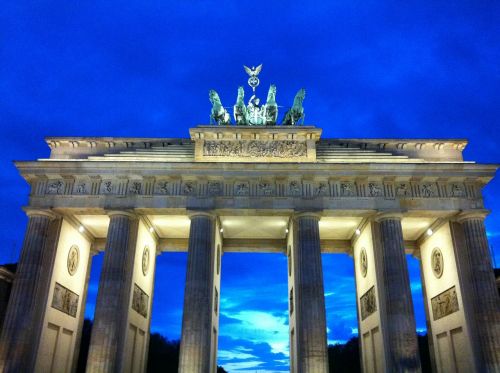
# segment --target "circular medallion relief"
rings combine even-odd
[[[360,265],[360,271],[362,276],[365,277],[366,277],[368,265],[368,262],[366,250],[365,248],[362,248],[360,254],[360,259],[359,257]]]
[[[77,245],[72,245],[69,250],[67,260],[67,265],[68,273],[72,276],[75,274],[78,268],[79,262],[79,249]]]
[[[436,278],[440,278],[442,276],[443,272],[443,266],[444,264],[443,257],[442,253],[440,249],[436,247],[432,250],[431,257],[431,267],[434,274]]]
[[[149,262],[150,256],[149,247],[147,246],[145,246],[143,250],[142,261],[142,271],[144,276],[146,276],[148,272],[149,266]]]

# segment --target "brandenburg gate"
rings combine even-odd
[[[281,125],[277,125],[276,88],[272,85],[265,106],[253,97],[245,107],[241,87],[234,110],[235,125],[230,125],[229,115],[215,91],[210,91],[213,124],[190,128],[190,138],[46,138],[51,151],[49,158],[15,163],[17,168],[31,187],[29,202],[25,209],[29,221],[0,341],[0,372],[74,372],[82,333],[91,257],[102,250],[104,254],[86,372],[144,372],[146,368],[154,284],[156,256],[166,251],[188,252],[179,372],[216,372],[221,266],[223,252],[279,252],[288,257],[290,372],[328,372],[325,304],[321,253],[348,253],[354,260],[362,371],[367,372],[419,372],[420,364],[406,256],[410,253],[420,260],[429,342],[434,369],[439,372],[498,372],[500,368],[500,325],[499,302],[484,223],[487,213],[480,190],[492,179],[498,166],[464,161],[462,153],[467,141],[447,139],[324,139],[320,128],[302,124],[304,91],[300,91]]]

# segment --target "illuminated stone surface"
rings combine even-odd
[[[201,126],[190,129],[190,139],[152,138],[47,138],[51,158],[15,164],[31,187],[29,203],[30,218],[0,342],[0,371],[70,372],[76,365],[92,254],[105,251],[87,371],[143,372],[146,366],[156,254],[163,251],[189,252],[183,322],[180,372],[214,372],[216,367],[220,288],[220,259],[224,252],[277,252],[287,255],[289,262],[290,338],[291,371],[297,372],[325,372],[327,365],[324,299],[320,252],[349,252],[354,257],[362,365],[365,371],[419,371],[419,364],[405,253],[420,257],[431,352],[434,366],[441,371],[455,371],[457,367],[476,372],[499,370],[499,308],[483,222],[484,208],[481,190],[493,177],[497,166],[463,161],[464,140],[400,139],[321,139],[321,129],[309,126]],[[457,304],[440,318],[433,320],[432,299],[454,287]],[[53,303],[56,284],[68,290],[74,304]],[[78,265],[73,261],[68,271],[68,254],[74,246],[78,247]],[[361,312],[361,297],[370,291],[369,312]],[[438,247],[440,255],[437,274],[435,254]],[[144,247],[150,251],[145,265]]]

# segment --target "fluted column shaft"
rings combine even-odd
[[[123,368],[127,318],[129,310],[130,295],[138,222],[134,216],[125,212],[112,212],[110,218],[104,260],[100,280],[87,364],[87,372],[121,372]]]
[[[188,250],[188,257],[185,288],[181,341],[179,363],[179,373],[211,373],[210,360],[210,355],[212,339],[212,316],[214,269],[215,218],[207,213],[197,213],[190,216],[191,220]]]
[[[479,355],[477,359],[478,370],[484,372],[500,372],[500,304],[493,272],[490,254],[483,217],[477,216],[465,216],[459,220],[463,228],[466,245],[463,245],[463,252],[456,254],[461,255],[460,262],[465,268],[467,280],[471,293],[468,298],[472,309],[472,322],[474,329],[473,333],[476,340],[475,347]]]
[[[43,314],[48,296],[49,284],[56,248],[54,243],[57,239],[60,227],[60,218],[51,228],[51,222],[56,216],[47,211],[28,211],[28,222],[20,258],[16,272],[0,339],[0,372],[27,372],[33,370],[38,343],[42,327]]]
[[[297,361],[297,373],[328,373],[328,361],[324,291],[319,230],[319,216],[312,214],[300,214],[295,217],[294,242],[294,261],[296,309]]]
[[[392,372],[416,372],[421,370],[413,306],[402,231],[400,218],[391,216],[378,219],[378,223],[375,224],[378,231],[379,247],[375,247],[374,252],[377,270],[377,285],[379,289],[381,307],[380,311],[383,325],[387,369]]]

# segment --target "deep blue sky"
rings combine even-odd
[[[498,119],[500,115],[500,3],[493,1],[457,1],[401,2],[377,1],[296,2],[128,1],[19,1],[4,2],[0,10],[0,122],[2,146],[0,182],[2,189],[0,208],[1,262],[17,261],[26,220],[19,207],[26,204],[28,189],[10,161],[46,157],[49,150],[42,139],[46,136],[128,136],[187,137],[190,126],[208,122],[210,108],[207,92],[212,88],[218,90],[225,106],[233,104],[237,87],[247,81],[241,66],[263,63],[261,98],[271,82],[278,86],[277,103],[289,106],[298,87],[306,87],[306,122],[323,128],[324,137],[373,137],[466,138],[471,141],[465,151],[465,159],[488,163],[500,163]],[[220,360],[229,370],[287,371],[286,269],[284,255],[226,254],[223,260]],[[344,341],[356,332],[355,300],[351,258],[340,255],[324,255],[325,285],[328,313],[329,341]],[[152,327],[170,338],[179,338],[186,254],[164,254],[159,257]],[[500,180],[496,180],[484,189],[486,206],[494,211],[487,220],[488,233],[500,264]],[[409,258],[418,327],[424,328],[417,262]],[[89,299],[96,291],[100,258],[96,258]],[[88,315],[94,306],[89,301]]]

